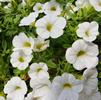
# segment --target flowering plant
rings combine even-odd
[[[101,54],[101,29],[100,31],[101,23],[101,0],[0,0],[0,100],[101,100],[101,60],[100,56]]]

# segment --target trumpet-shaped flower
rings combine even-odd
[[[27,37],[25,33],[20,33],[20,34],[15,36],[13,39],[12,43],[14,47],[13,51],[17,51],[22,50],[26,55],[30,55],[32,52],[32,50],[34,46],[34,39],[31,37]]]
[[[16,68],[16,66],[19,70],[23,70],[27,68],[30,61],[31,61],[32,57],[32,55],[26,55],[21,51],[16,51],[18,52],[14,52],[11,54],[11,58],[10,61],[13,67]]]
[[[96,66],[98,63],[98,57],[97,57],[99,53],[98,46],[97,45],[93,43],[85,42],[84,40],[80,39],[76,41],[75,41],[72,46],[72,47],[67,49],[66,54],[66,59],[69,63],[73,64],[73,67],[78,70],[81,70],[85,68],[92,68],[96,67]]]
[[[14,77],[10,79],[4,87],[4,93],[9,95],[10,97],[12,94],[13,98],[15,94],[17,97],[18,94],[23,95],[25,95],[27,92],[27,87],[25,82],[18,77]]]
[[[35,98],[39,98],[39,100],[57,100],[55,95],[54,94],[54,90],[53,92],[51,88],[47,86],[44,86],[36,90],[35,91],[34,96]]]
[[[35,21],[38,16],[38,12],[33,12],[31,13],[27,16],[23,18],[20,22],[19,26],[28,26],[35,22]]]
[[[39,78],[35,78],[37,79],[32,78],[30,81],[30,85],[32,89],[33,87],[33,90],[40,88],[44,86],[50,86],[51,84],[50,80],[46,78],[41,79]]]
[[[44,6],[44,13],[47,14],[56,15],[60,15],[62,10],[59,3],[54,0],[52,0],[50,1],[45,3]]]
[[[97,22],[94,21],[90,23],[89,22],[85,22],[78,25],[78,27],[77,32],[76,32],[78,37],[82,38],[86,41],[92,42],[93,41],[94,41],[99,34],[98,29],[99,27]]]
[[[33,8],[34,11],[38,13],[43,13],[44,11],[44,9],[43,4],[39,3],[36,3],[34,7]]]
[[[42,38],[46,39],[50,37],[53,38],[57,38],[61,36],[62,34],[63,36],[63,29],[64,29],[66,25],[66,22],[65,18],[61,17],[59,17],[51,15],[47,15],[37,21],[36,22],[35,27],[36,25],[36,31],[38,35]]]
[[[30,84],[30,85],[33,89],[33,91],[27,95],[26,99],[24,100],[32,100],[34,99],[37,100],[35,99],[40,100],[57,100],[53,90],[51,88],[51,83],[49,79],[44,78],[42,79],[37,78],[35,79],[31,79]]]
[[[19,93],[15,94],[17,93],[12,93],[7,95],[7,99],[5,100],[25,100],[24,97],[24,95]]]
[[[42,86],[44,87],[39,88],[32,92],[28,94],[26,98],[24,99],[27,100],[57,100],[54,94],[54,91],[50,90],[52,89],[47,86]]]
[[[49,47],[49,40],[45,40],[39,37],[37,38],[35,38],[34,41],[34,46],[33,51],[35,52],[39,52],[43,51]]]
[[[78,100],[79,94],[82,90],[83,86],[82,87],[81,81],[80,81],[76,79],[75,78],[73,75],[66,73],[65,72],[62,76],[58,76],[54,78],[52,85],[52,88],[55,93],[58,97],[58,99],[56,100]]]
[[[49,78],[49,75],[47,71],[48,71],[48,68],[46,64],[42,62],[38,63],[33,63],[30,67],[30,71],[29,69],[28,73],[30,77],[31,78],[33,79],[38,78],[42,79],[45,78]]]

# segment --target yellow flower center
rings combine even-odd
[[[77,54],[77,58],[78,57],[85,55],[85,51],[81,51],[83,50],[79,51]]]
[[[69,89],[72,88],[72,85],[69,83],[67,83],[63,85],[64,90],[65,89]]]
[[[31,47],[31,43],[29,42],[24,42],[23,45],[25,47]]]
[[[19,62],[23,63],[24,62],[24,58],[22,57],[20,57],[18,58]]]
[[[33,100],[39,100],[41,98],[39,97],[34,97]]]
[[[51,6],[51,11],[56,11],[56,7],[54,5],[52,8]]]
[[[38,49],[40,49],[45,45],[43,43],[40,43],[36,45],[37,50]]]
[[[47,30],[50,31],[51,31],[52,27],[52,24],[48,23],[46,27]]]
[[[42,7],[40,6],[39,5],[38,10],[42,10]]]
[[[101,6],[101,2],[98,2],[98,5]]]
[[[16,86],[15,90],[20,90],[21,88],[22,87]]]
[[[90,36],[91,33],[88,31],[87,31],[84,33],[88,36]]]
[[[38,68],[37,71],[38,72],[42,71],[42,68]]]

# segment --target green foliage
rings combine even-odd
[[[27,71],[29,70],[27,69],[24,71],[20,71],[17,69],[15,69],[11,66],[10,61],[10,56],[12,52],[12,41],[13,37],[23,31],[24,32],[28,35],[34,37],[36,37],[35,27],[32,26],[28,27],[20,27],[18,26],[20,21],[23,17],[28,15],[29,13],[33,11],[33,5],[37,2],[41,2],[43,3],[49,0],[26,0],[27,4],[25,7],[23,7],[19,4],[18,0],[12,0],[12,5],[11,9],[6,10],[2,7],[0,7],[0,28],[2,32],[0,32],[0,91],[4,90],[3,89],[4,84],[13,76],[19,76],[26,81],[28,80]],[[47,50],[40,53],[33,53],[33,58],[32,62],[46,62],[49,67],[49,72],[52,80],[55,75],[60,75],[64,72],[69,72],[73,74],[78,78],[80,78],[81,75],[82,77],[82,72],[78,72],[73,69],[72,65],[66,62],[65,57],[65,53],[66,49],[70,47],[74,41],[78,39],[77,35],[76,34],[77,25],[85,21],[97,21],[101,27],[101,12],[97,12],[92,8],[87,8],[79,10],[76,14],[71,15],[71,19],[67,20],[67,27],[65,28],[64,35],[60,37],[57,39],[50,39],[50,46]],[[75,0],[57,0],[64,8],[62,15],[66,14],[66,10],[65,7],[68,2],[75,2]],[[98,66],[97,66],[99,74],[98,76],[99,80],[99,88],[101,92],[101,60]],[[99,45],[100,54],[101,56],[101,35],[99,35],[97,40],[94,42]],[[101,29],[100,27],[99,30],[101,34]]]

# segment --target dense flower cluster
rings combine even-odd
[[[97,22],[96,21],[88,22],[84,22],[79,24],[77,30],[76,29],[76,34],[80,39],[76,40],[72,45],[71,47],[67,48],[65,56],[66,61],[71,64],[73,65],[74,69],[79,71],[83,69],[83,76],[78,79],[73,75],[70,73],[64,72],[62,75],[54,77],[52,81],[51,80],[48,70],[49,69],[47,64],[43,62],[30,62],[33,58],[33,53],[38,52],[36,53],[42,52],[47,49],[50,45],[48,44],[51,42],[50,39],[51,38],[55,39],[58,38],[64,34],[64,30],[66,26],[66,18],[68,19],[71,16],[64,15],[65,17],[63,17],[61,13],[63,10],[60,4],[54,0],[49,1],[44,4],[38,3],[34,4],[33,11],[29,15],[22,18],[20,22],[19,27],[23,27],[33,25],[36,27],[36,31],[37,37],[32,37],[27,35],[26,33],[22,32],[15,36],[12,41],[13,48],[12,53],[10,57],[11,66],[20,70],[25,70],[29,68],[27,73],[30,80],[29,84],[27,87],[27,83],[22,79],[18,76],[13,77],[5,84],[4,88],[4,92],[6,96],[6,100],[101,100],[101,94],[98,89],[98,81],[97,77],[98,73],[96,67],[99,61],[98,57],[99,53],[98,45],[92,42],[96,39],[99,34],[99,26]],[[69,3],[67,6],[67,8],[71,6],[74,11],[70,10],[69,13],[74,13],[82,8],[82,7],[93,6],[96,11],[101,11],[101,0],[77,0],[76,2],[76,6],[73,5]],[[5,100],[4,96],[0,96],[0,100]],[[40,19],[39,16],[40,14],[44,14],[43,15]],[[30,86],[32,90],[30,92],[29,90],[29,86]]]

